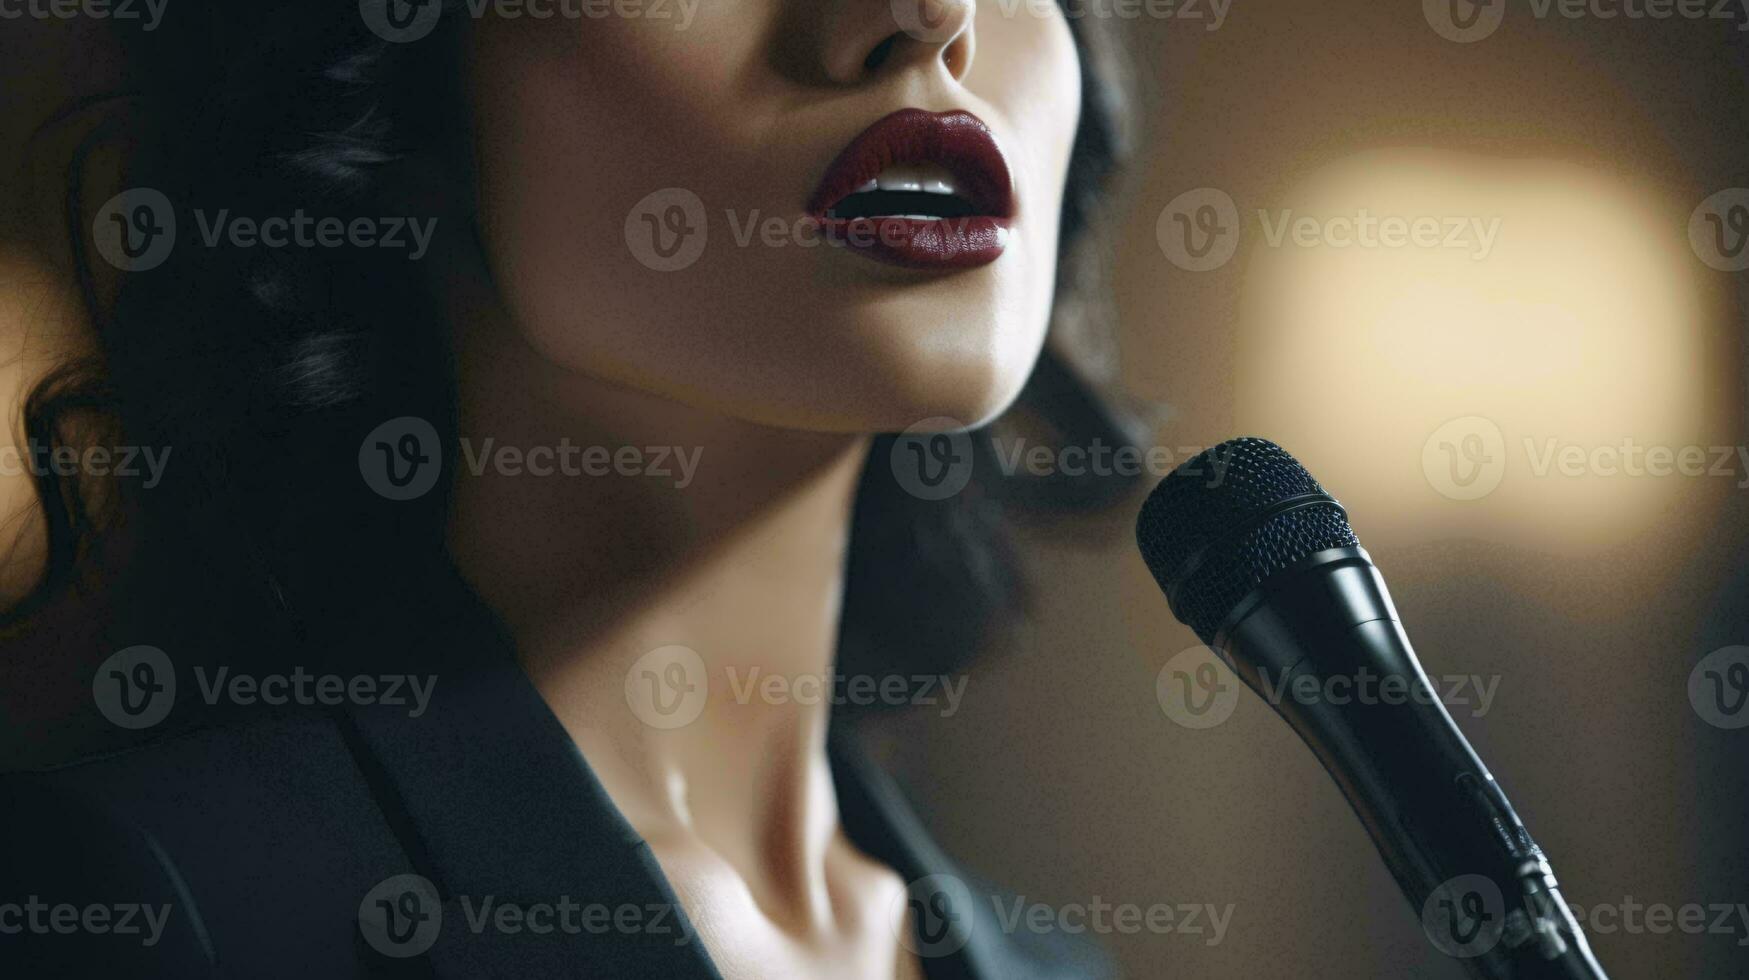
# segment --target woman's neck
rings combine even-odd
[[[826,680],[835,654],[851,509],[867,445],[865,438],[786,432],[710,415],[655,396],[579,377],[498,333],[491,342],[463,348],[459,469],[449,542],[463,574],[507,624],[526,670],[629,819],[646,833],[693,833],[747,873],[750,884],[786,891],[792,901],[815,890],[803,879],[814,875],[838,822],[825,756]]]

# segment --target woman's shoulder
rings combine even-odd
[[[0,918],[19,930],[7,939],[17,955],[8,960],[40,967],[33,975],[209,976],[223,963],[226,975],[285,976],[293,963],[301,975],[351,976],[358,970],[355,952],[357,902],[372,886],[406,867],[406,858],[334,721],[317,713],[295,713],[191,731],[66,766],[0,775],[0,867],[6,868]]]

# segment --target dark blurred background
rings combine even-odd
[[[1749,918],[1733,906],[1749,902],[1749,730],[1696,709],[1688,685],[1711,652],[1749,643],[1749,464],[1745,464],[1745,272],[1749,225],[1749,100],[1745,99],[1748,11],[1709,4],[1673,7],[1665,19],[1626,16],[1647,4],[1607,2],[1575,9],[1510,0],[1472,9],[1465,0],[1326,0],[1320,3],[1176,4],[1173,16],[1125,19],[1143,93],[1140,155],[1112,242],[1121,328],[1116,361],[1127,389],[1164,406],[1156,440],[1178,456],[1240,434],[1266,435],[1295,453],[1350,509],[1356,529],[1387,577],[1428,673],[1464,687],[1451,710],[1549,854],[1612,977],[1749,976]],[[1197,642],[1171,615],[1135,551],[1126,507],[1095,530],[1036,534],[1040,608],[1017,648],[997,651],[974,671],[957,714],[923,709],[887,723],[890,758],[950,849],[1039,902],[1230,906],[1226,933],[1106,935],[1133,977],[1460,977],[1458,967],[1428,946],[1361,827],[1313,757],[1261,701],[1244,690],[1223,722],[1204,729],[1178,724],[1155,695],[1160,670]],[[1438,218],[1441,246],[1351,245],[1331,216]],[[1640,449],[1699,447],[1714,475],[1632,475],[1611,461]],[[1176,216],[1219,238],[1201,259],[1187,255]],[[1707,908],[1698,935],[1679,926],[1684,906]],[[1271,240],[1284,221],[1306,217],[1315,230]],[[1455,220],[1465,231],[1450,249],[1443,229]]]

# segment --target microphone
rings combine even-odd
[[[1600,980],[1605,976],[1560,891],[1549,863],[1437,697],[1414,653],[1381,574],[1359,543],[1341,506],[1292,456],[1268,440],[1246,437],[1220,444],[1187,461],[1159,483],[1139,512],[1138,547],[1176,615],[1291,726],[1322,763],[1358,815],[1407,900],[1421,913],[1424,934],[1437,948],[1461,960],[1473,976],[1495,980]],[[1335,696],[1334,678],[1353,692],[1367,676],[1397,696]]]

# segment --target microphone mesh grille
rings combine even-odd
[[[1272,516],[1253,527],[1245,527],[1285,500],[1310,494],[1329,495],[1292,456],[1270,441],[1246,436],[1218,445],[1182,464],[1153,490],[1138,516],[1137,536],[1142,555],[1162,589],[1175,598],[1174,613],[1207,644],[1230,612],[1263,581],[1317,551],[1359,545],[1341,509],[1334,502],[1303,505]],[[1179,583],[1187,561],[1200,553],[1201,558]]]

